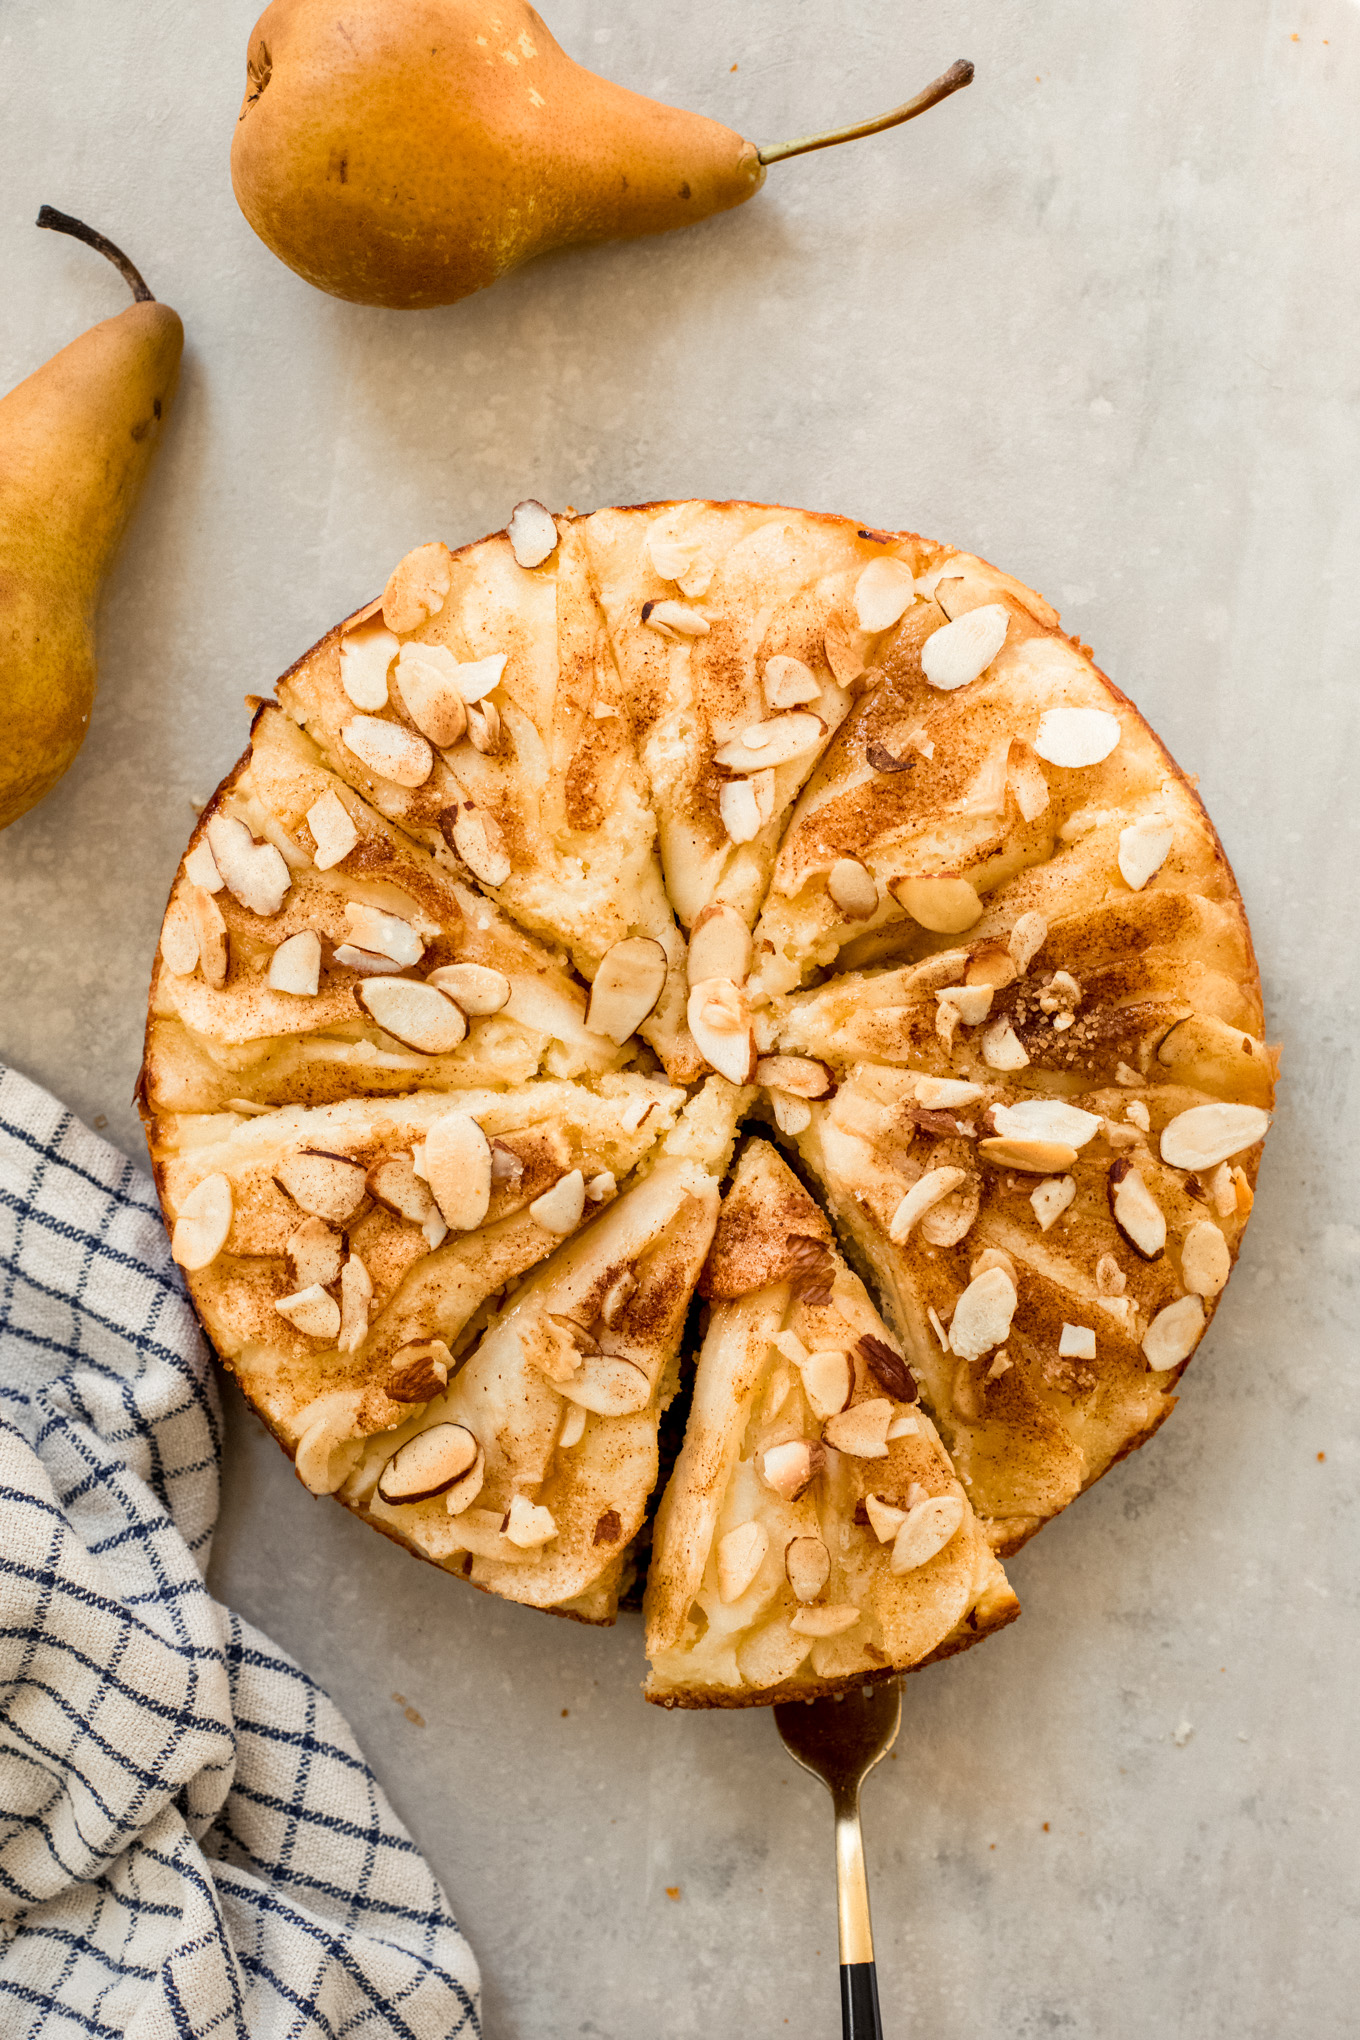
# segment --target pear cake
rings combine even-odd
[[[310,1489],[483,1591],[595,1624],[612,1622],[645,1548],[646,1698],[669,1707],[743,1706],[837,1691],[960,1651],[1019,1612],[1001,1562],[1163,1421],[1238,1255],[1275,1090],[1251,935],[1229,865],[1191,782],[1041,597],[969,553],[835,517],[747,503],[674,502],[559,516],[526,501],[503,531],[458,552],[426,543],[398,563],[382,595],[329,632],[253,709],[249,748],[206,807],[174,879],[152,980],[139,1098],[172,1245],[209,1338]],[[663,1477],[661,1417],[681,1395],[679,1455]]]

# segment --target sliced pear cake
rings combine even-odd
[[[658,1514],[646,1598],[649,1699],[668,1706],[753,1705],[830,1693],[961,1649],[1013,1618],[1019,1608],[917,1393],[915,1379],[859,1280],[844,1264],[824,1215],[767,1141],[747,1142],[725,1201],[700,1289],[713,1301],[683,1446]]]
[[[461,549],[421,544],[254,707],[249,748],[206,807],[173,883],[153,975],[139,1097],[173,1244],[207,1332],[305,1481],[416,1553],[501,1598],[605,1623],[647,1552],[648,1697],[667,1706],[737,1706],[834,1691],[959,1650],[1016,1612],[999,1562],[1162,1423],[1239,1254],[1276,1087],[1251,936],[1233,875],[1193,784],[1041,596],[976,557],[910,534],[760,503],[662,502],[576,515],[522,502],[504,531]],[[665,1431],[684,1435],[653,1525],[662,1415],[685,1386]],[[741,1125],[761,1123],[726,1182]]]

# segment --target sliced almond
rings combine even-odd
[[[327,788],[307,811],[306,820],[316,846],[314,862],[318,870],[329,870],[342,862],[359,841],[359,833],[343,802],[332,788]]]
[[[293,1290],[303,1290],[317,1285],[326,1287],[339,1280],[344,1246],[343,1236],[318,1217],[310,1217],[289,1236],[284,1251]]]
[[[1015,738],[1009,748],[1007,766],[1007,782],[1014,796],[1023,820],[1031,823],[1048,808],[1050,796],[1047,782],[1037,755],[1028,743]]]
[[[1008,938],[1008,950],[1019,974],[1023,975],[1047,938],[1048,926],[1044,917],[1036,911],[1027,911],[1018,917]]]
[[[726,769],[743,773],[753,773],[775,768],[810,755],[819,748],[827,732],[827,726],[820,717],[807,712],[792,711],[746,728],[737,738],[718,747],[714,754],[716,764]]]
[[[1129,1243],[1144,1260],[1153,1261],[1164,1251],[1167,1230],[1165,1216],[1138,1170],[1125,1157],[1119,1157],[1111,1164],[1107,1174],[1107,1191],[1112,1215],[1118,1228]]]
[[[924,642],[921,653],[921,670],[929,685],[950,692],[977,679],[995,659],[1005,639],[1009,621],[1008,612],[1002,604],[987,604],[967,612],[933,632]]]
[[[434,754],[428,741],[399,723],[361,714],[351,719],[341,730],[341,740],[347,750],[371,773],[392,783],[411,788],[423,785],[433,772]]]
[[[650,600],[642,605],[641,623],[665,636],[686,639],[692,639],[707,636],[710,631],[709,621],[699,612],[691,607],[671,599]]]
[[[1152,1371],[1161,1371],[1177,1365],[1189,1357],[1202,1335],[1205,1323],[1203,1300],[1197,1295],[1186,1295],[1167,1306],[1153,1318],[1142,1341],[1142,1350]]]
[[[728,905],[710,905],[697,914],[689,940],[687,962],[687,976],[690,986],[716,976],[741,985],[749,972],[752,952],[752,938],[746,922],[737,910]]]
[[[916,599],[915,580],[911,564],[892,555],[883,555],[871,561],[861,572],[856,582],[854,596],[856,616],[860,629],[871,634],[878,634],[896,624]]]
[[[313,930],[303,930],[288,938],[273,951],[266,980],[272,990],[296,996],[315,997],[318,993],[322,951],[320,937]]]
[[[207,839],[225,886],[245,909],[263,917],[276,915],[291,884],[291,873],[282,855],[272,843],[256,842],[246,825],[231,815],[215,813],[207,823]]]
[[[889,881],[889,890],[907,914],[932,932],[958,933],[974,925],[983,912],[982,902],[971,882],[956,874],[941,873],[895,878]]]
[[[880,1544],[892,1542],[906,1519],[908,1511],[887,1502],[875,1493],[864,1497],[865,1510],[871,1527]]]
[[[751,1025],[749,1004],[742,989],[726,978],[711,978],[692,985],[687,1004],[687,1023],[700,1053],[712,1067],[735,1084],[746,1084],[752,1080],[757,1060]]]
[[[403,557],[388,579],[381,601],[383,619],[389,630],[403,635],[419,629],[442,610],[452,587],[453,561],[449,548],[441,542],[430,542],[414,549]]]
[[[887,1455],[886,1432],[894,1414],[892,1405],[887,1399],[875,1397],[858,1403],[827,1420],[823,1433],[826,1443],[854,1457],[875,1458]]]
[[[1002,1267],[991,1266],[972,1280],[959,1298],[949,1328],[950,1349],[963,1360],[975,1361],[1004,1342],[1009,1333],[1017,1302],[1016,1284]]]
[[[419,1432],[399,1448],[386,1463],[378,1480],[377,1491],[383,1501],[398,1506],[421,1502],[443,1494],[475,1465],[480,1447],[473,1433],[463,1424],[443,1422]]]
[[[277,1300],[274,1309],[304,1335],[321,1340],[334,1340],[340,1330],[341,1316],[339,1304],[318,1284],[313,1284],[301,1290]]]
[[[650,937],[630,937],[612,945],[602,958],[593,981],[586,1023],[587,1030],[622,1045],[653,1012],[664,990],[667,976],[667,958],[662,944]]]
[[[824,1589],[830,1577],[831,1563],[829,1550],[819,1535],[800,1535],[790,1540],[785,1550],[785,1574],[798,1600],[803,1603],[813,1602]]]
[[[955,1078],[943,1078],[921,1075],[915,1079],[914,1092],[917,1103],[929,1109],[958,1110],[981,1100],[986,1094],[982,1084]]]
[[[436,1120],[425,1137],[423,1159],[424,1173],[441,1215],[452,1231],[465,1232],[476,1230],[486,1218],[491,1192],[491,1146],[480,1124],[467,1112],[452,1110]]]
[[[501,682],[508,661],[506,654],[492,654],[477,660],[455,662],[455,677],[464,702],[470,707],[478,703],[487,706],[485,699]]]
[[[347,901],[344,908],[349,943],[367,953],[387,958],[392,963],[406,969],[419,963],[424,953],[424,944],[409,921],[362,902]]]
[[[1218,1102],[1191,1108],[1175,1117],[1164,1127],[1160,1139],[1160,1158],[1171,1167],[1199,1172],[1210,1169],[1263,1140],[1271,1122],[1269,1112],[1255,1106]]]
[[[503,885],[511,875],[512,865],[499,827],[490,814],[468,802],[460,805],[453,827],[454,847],[474,877],[491,887]]]
[[[198,938],[187,901],[183,899],[174,899],[167,910],[160,937],[160,953],[166,969],[174,976],[186,977],[192,975],[199,963]]]
[[[556,1440],[556,1449],[572,1450],[584,1434],[588,1412],[579,1404],[567,1403]]]
[[[770,1090],[769,1101],[778,1131],[793,1139],[807,1131],[812,1119],[811,1107],[804,1099],[776,1090]]]
[[[1028,1066],[1030,1058],[1008,1018],[1002,1014],[983,1031],[980,1042],[983,1061],[990,1068],[1004,1072],[1016,1070]]]
[[[917,1502],[907,1514],[895,1537],[889,1568],[895,1575],[911,1572],[926,1564],[948,1545],[963,1524],[967,1507],[959,1495],[933,1496]]]
[[[204,1178],[190,1190],[181,1203],[173,1227],[171,1249],[174,1261],[188,1272],[196,1272],[210,1265],[222,1250],[230,1231],[233,1212],[233,1196],[229,1179],[223,1174],[213,1174]]]
[[[355,999],[385,1033],[419,1053],[431,1055],[452,1053],[467,1036],[467,1020],[460,1006],[433,985],[397,976],[370,977],[355,988]]]
[[[1052,764],[1071,769],[1089,767],[1103,762],[1118,746],[1122,732],[1118,718],[1108,711],[1094,708],[1058,707],[1047,710],[1041,716],[1033,747],[1039,757]]]
[[[965,1237],[977,1218],[981,1199],[981,1180],[970,1173],[965,1183],[931,1206],[920,1221],[921,1236],[930,1246],[947,1247],[955,1245]]]
[[[759,1084],[778,1089],[809,1100],[818,1100],[832,1096],[837,1088],[830,1066],[817,1059],[799,1056],[773,1055],[758,1058],[754,1080]]]
[[[1096,1360],[1096,1335],[1093,1328],[1064,1323],[1061,1328],[1058,1350],[1058,1358],[1063,1359]]]
[[[456,1002],[468,1018],[494,1015],[507,1005],[511,996],[511,982],[500,970],[473,963],[457,963],[441,966],[430,972],[427,981]]]
[[[301,1209],[336,1225],[342,1225],[356,1214],[366,1195],[365,1171],[360,1165],[343,1156],[315,1149],[300,1149],[285,1157],[275,1172],[275,1180]]]
[[[190,882],[212,895],[223,889],[224,882],[216,864],[210,845],[204,836],[187,854],[184,861],[185,873]]]
[[[967,1171],[953,1165],[928,1170],[904,1195],[897,1206],[889,1225],[889,1236],[896,1245],[904,1244],[917,1221],[935,1204],[955,1190],[966,1180]]]
[[[984,984],[964,984],[940,988],[935,994],[938,1004],[952,1008],[960,1024],[970,1027],[979,1026],[989,1015],[994,996],[993,988]]]
[[[1043,1175],[1065,1172],[1077,1160],[1077,1149],[1069,1143],[1053,1140],[1010,1137],[983,1138],[978,1144],[979,1154],[997,1167]]]
[[[750,779],[741,778],[727,781],[720,787],[718,799],[719,815],[724,831],[734,844],[752,841],[763,826],[755,789]]]
[[[818,1441],[799,1438],[790,1440],[770,1447],[760,1454],[760,1473],[765,1484],[787,1501],[797,1500],[825,1465],[825,1455]]]
[[[755,797],[758,815],[762,827],[768,825],[774,817],[776,790],[774,769],[763,769],[750,775],[748,782]]]
[[[852,688],[865,675],[870,635],[852,626],[840,616],[831,618],[823,633],[823,650],[829,666],[838,684],[845,688]]]
[[[696,538],[683,539],[669,538],[653,532],[647,539],[647,551],[654,570],[661,579],[678,582],[691,571],[701,550],[701,542]]]
[[[346,1260],[340,1274],[340,1313],[341,1319],[338,1346],[341,1352],[357,1352],[367,1335],[370,1309],[374,1292],[372,1280],[365,1264],[359,1256],[351,1253]]]
[[[1104,1254],[1098,1260],[1095,1271],[1097,1292],[1102,1298],[1122,1298],[1127,1285],[1127,1278],[1112,1254]]]
[[[1030,1201],[1041,1231],[1047,1233],[1075,1199],[1077,1187],[1074,1177],[1068,1175],[1045,1179],[1030,1193]]]
[[[844,857],[833,863],[827,879],[827,891],[833,902],[845,918],[853,921],[869,919],[876,913],[880,904],[880,896],[876,880],[868,868],[856,859]]]
[[[530,1203],[528,1209],[535,1222],[548,1231],[564,1236],[574,1230],[583,1216],[585,1201],[585,1185],[582,1170],[576,1169],[564,1175],[547,1191]]]
[[[225,921],[217,902],[209,892],[196,885],[191,885],[186,891],[185,904],[194,932],[198,948],[199,964],[205,983],[218,990],[225,984],[228,973],[229,947]]]
[[[389,669],[401,650],[399,640],[379,618],[372,618],[342,636],[340,651],[340,677],[342,688],[354,707],[368,712],[387,707],[389,696]]]
[[[991,1114],[996,1133],[1003,1137],[1056,1141],[1080,1149],[1102,1130],[1101,1116],[1072,1106],[1059,1099],[1024,1099],[1013,1106],[995,1105]]]
[[[483,1448],[479,1447],[476,1457],[471,1467],[457,1479],[445,1492],[445,1506],[450,1515],[458,1516],[469,1510],[481,1492],[485,1476],[485,1457]]]
[[[633,1415],[646,1408],[651,1400],[651,1385],[647,1374],[640,1366],[620,1356],[598,1354],[583,1359],[579,1371],[569,1380],[557,1385],[559,1394],[586,1409],[605,1417]]]
[[[550,1510],[545,1506],[533,1503],[525,1494],[517,1493],[512,1498],[503,1528],[503,1533],[509,1542],[522,1549],[535,1549],[558,1537],[558,1526]]]
[[[467,737],[476,752],[486,756],[498,756],[503,746],[503,730],[500,712],[494,703],[488,700],[470,706],[467,710]]]
[[[558,528],[552,515],[543,504],[534,499],[525,499],[515,506],[506,530],[516,561],[521,568],[531,570],[541,565],[557,547],[559,540]]]
[[[458,683],[459,665],[446,646],[408,643],[402,646],[394,678],[396,693],[417,729],[433,744],[444,749],[457,743],[466,732],[468,713],[465,699]]]
[[[824,1638],[839,1635],[855,1627],[860,1619],[860,1609],[849,1604],[801,1606],[789,1621],[789,1628],[801,1636]]]
[[[611,1329],[617,1325],[624,1313],[630,1299],[638,1287],[638,1279],[631,1269],[626,1268],[616,1276],[607,1291],[603,1300],[600,1313],[603,1323]]]
[[[765,662],[762,676],[765,699],[772,710],[779,711],[794,708],[820,698],[821,687],[812,670],[800,659],[787,655],[776,655]]]
[[[763,1563],[769,1547],[768,1532],[760,1522],[752,1520],[727,1533],[719,1539],[717,1547],[717,1571],[719,1596],[724,1605],[729,1605],[739,1599],[754,1581]]]
[[[411,1343],[399,1349],[393,1356],[389,1370],[382,1383],[383,1391],[391,1400],[405,1404],[424,1403],[434,1399],[446,1387],[453,1364],[453,1356],[445,1342],[436,1338]]]
[[[363,1392],[343,1389],[322,1394],[303,1410],[294,1459],[295,1472],[311,1493],[320,1495],[336,1491],[348,1477],[362,1452],[365,1440],[354,1434]]]
[[[843,1350],[829,1349],[811,1352],[799,1368],[803,1387],[814,1416],[821,1422],[843,1412],[849,1402],[853,1386],[853,1377],[848,1354]]]
[[[1181,1245],[1181,1273],[1188,1289],[1202,1296],[1211,1297],[1221,1292],[1231,1271],[1231,1256],[1228,1244],[1220,1228],[1209,1220],[1199,1220],[1190,1227]]]
[[[394,959],[358,947],[349,943],[337,945],[333,953],[333,961],[338,965],[355,971],[361,975],[390,975]]]
[[[1118,864],[1121,874],[1132,890],[1141,890],[1163,865],[1170,851],[1174,838],[1174,828],[1159,817],[1149,816],[1122,828],[1119,838]]]

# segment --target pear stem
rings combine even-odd
[[[37,226],[68,234],[100,252],[117,268],[131,289],[135,302],[155,302],[154,295],[135,266],[118,247],[102,234],[75,218],[45,204],[41,208],[36,221]]]
[[[936,105],[972,81],[975,69],[971,61],[961,59],[909,101],[878,118],[854,125],[760,149],[757,156],[761,164],[765,165],[887,130],[912,119]]]

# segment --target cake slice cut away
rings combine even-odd
[[[821,1211],[768,1141],[750,1140],[742,1152],[700,1286],[712,1303],[682,1449],[659,1510],[646,1597],[649,1700],[672,1707],[745,1706],[826,1694],[957,1651],[1013,1618],[1019,1608],[928,1416],[918,1406],[915,1378],[857,1277],[847,1268]]]

